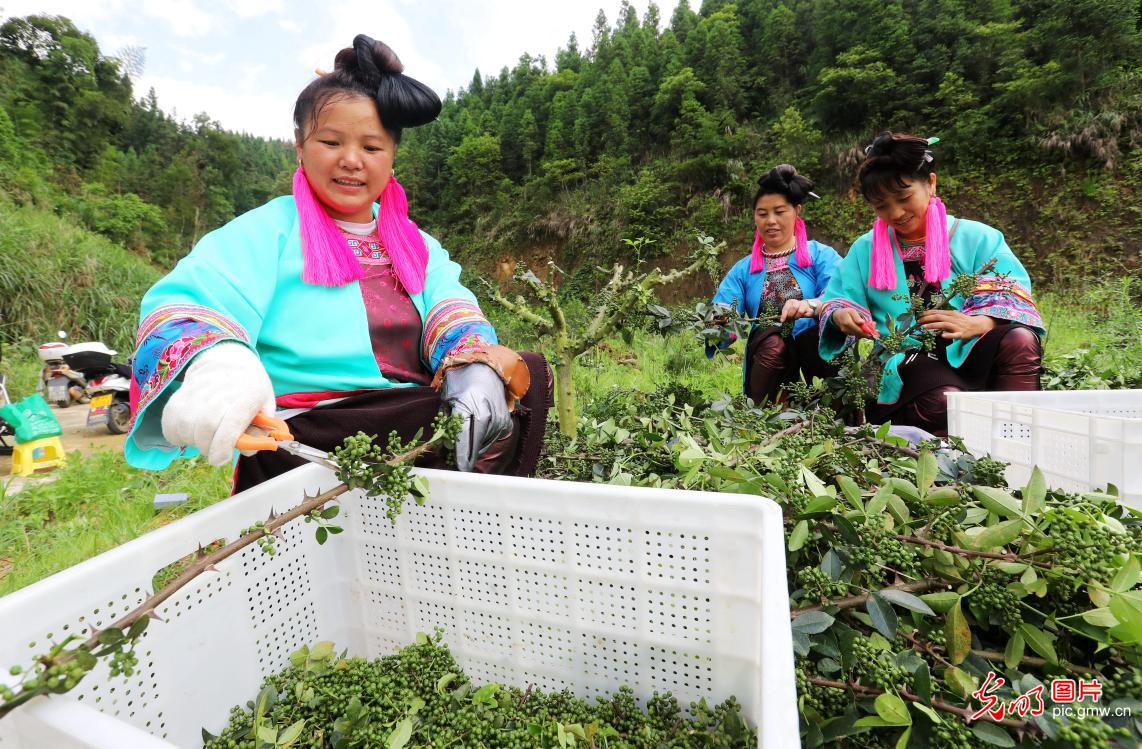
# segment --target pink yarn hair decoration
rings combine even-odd
[[[895,256],[889,236],[887,223],[878,217],[874,222],[869,276],[868,281],[871,287],[877,289],[892,289],[896,287],[897,280],[895,265]]]
[[[333,287],[345,285],[364,276],[359,262],[334,222],[313,192],[303,169],[299,166],[293,177],[293,194],[298,214],[303,253],[303,281],[310,284]]]
[[[926,223],[924,275],[926,281],[932,283],[940,283],[949,277],[951,272],[950,251],[950,244],[945,206],[939,197],[933,196],[930,201],[925,215]]]
[[[333,220],[313,192],[303,169],[299,167],[293,176],[293,193],[298,213],[303,251],[303,281],[310,284],[336,287],[361,279],[363,274],[359,261]],[[418,227],[408,216],[407,197],[400,183],[393,176],[381,196],[377,217],[378,236],[389,254],[395,273],[409,295],[423,292],[428,258],[428,249]]]
[[[764,244],[759,230],[755,230],[755,237],[751,252],[750,272],[755,273],[765,269],[765,261],[763,252]]]
[[[796,260],[799,267],[804,268],[812,265],[812,258],[809,252],[808,247],[807,232],[805,222],[801,217],[797,217],[795,223],[794,233],[796,241]]]

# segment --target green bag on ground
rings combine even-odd
[[[60,435],[62,434],[62,428],[45,399],[38,392],[19,401],[0,408],[0,416],[10,424],[14,432],[16,443],[23,443]]]

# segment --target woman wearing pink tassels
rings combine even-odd
[[[392,170],[403,128],[429,124],[441,111],[441,100],[425,85],[407,76],[392,48],[361,34],[335,57],[334,70],[316,78],[300,94],[293,110],[298,164],[292,191],[208,234],[142,301],[132,392],[135,420],[126,445],[127,460],[137,467],[162,469],[178,458],[202,454],[214,465],[232,461],[235,442],[259,413],[287,418],[292,433],[299,441],[328,451],[359,431],[384,437],[396,430],[406,442],[442,408],[463,416],[464,428],[456,445],[456,463],[461,470],[529,475],[536,469],[550,395],[550,374],[542,357],[502,347],[472,293],[459,282],[460,269],[436,239],[418,229],[409,216],[406,195]],[[240,491],[298,465],[301,459],[280,452],[265,451],[239,459],[234,486]]]
[[[868,148],[857,177],[861,193],[877,213],[873,229],[855,241],[827,287],[820,309],[821,330],[820,354],[831,361],[856,338],[876,338],[889,332],[888,322],[897,327],[915,295],[929,302],[934,294],[945,292],[956,275],[981,274],[969,294],[952,296],[945,308],[921,312],[918,322],[935,337],[926,347],[921,340],[909,339],[903,352],[886,356],[879,391],[866,413],[870,421],[916,426],[939,436],[947,433],[947,392],[983,390],[1038,390],[1043,323],[1032,297],[1029,277],[999,231],[985,224],[948,215],[938,193],[932,146],[939,140],[883,131]]]
[[[758,324],[753,327],[747,343],[743,370],[743,387],[745,394],[758,403],[778,399],[783,385],[800,377],[831,376],[837,370],[821,360],[818,353],[817,312],[819,298],[841,258],[832,247],[807,238],[806,226],[802,217],[803,205],[810,197],[817,198],[811,182],[791,165],[782,163],[764,174],[751,204],[755,231],[751,254],[741,259],[730,269],[713,299],[714,304],[735,309],[738,313],[749,317],[774,319],[777,324]],[[733,342],[732,335],[725,334],[707,343],[706,354],[710,357]]]

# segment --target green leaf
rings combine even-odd
[[[800,478],[811,495],[818,497],[823,496],[828,496],[827,486],[814,473],[802,465],[800,471]]]
[[[1108,608],[1097,608],[1083,612],[1081,616],[1083,620],[1095,626],[1109,629],[1117,626],[1121,623]]]
[[[796,525],[790,535],[788,543],[788,550],[791,552],[796,551],[803,547],[808,537],[808,522],[805,520],[801,520]]]
[[[115,645],[120,643],[125,639],[122,630],[112,627],[110,627],[99,632],[97,636],[97,640],[100,644],[107,645]]]
[[[839,556],[833,549],[829,549],[822,558],[820,568],[827,573],[831,581],[835,582],[840,578],[843,571],[843,564]]]
[[[435,689],[437,693],[443,697],[446,693],[446,689],[448,685],[458,678],[458,674],[454,673],[446,673],[438,679]]]
[[[327,529],[324,527],[318,527],[316,530],[316,539],[319,544],[324,544],[327,540],[329,535]]]
[[[336,518],[340,511],[340,506],[335,504],[327,507],[321,511],[321,517],[325,519],[331,519]]]
[[[888,498],[888,509],[899,523],[906,524],[910,518],[910,511],[906,503],[893,493]]]
[[[819,634],[825,631],[834,623],[835,619],[833,616],[823,611],[815,610],[805,612],[797,616],[793,621],[791,625],[794,631],[798,631],[807,634]]]
[[[150,620],[149,616],[144,615],[131,624],[127,634],[127,639],[135,640],[146,630]]]
[[[257,727],[256,734],[256,738],[261,741],[272,744],[277,743],[278,731],[273,725],[263,724]]]
[[[1022,508],[1024,513],[1029,516],[1036,516],[1045,506],[1045,500],[1047,489],[1045,479],[1039,468],[1035,465],[1027,485],[1022,492],[1023,498]]]
[[[1112,596],[1109,607],[1111,611],[1120,623],[1118,631],[1126,634],[1122,639],[1135,642],[1142,642],[1142,592],[1134,591],[1127,593],[1117,593]]]
[[[999,515],[1010,518],[1022,515],[1020,505],[1011,494],[1001,489],[990,487],[974,486],[973,490],[977,499],[984,508]]]
[[[429,637],[426,633],[422,631],[417,631],[415,638],[416,644],[421,645],[427,645],[429,641]]]
[[[937,711],[925,704],[912,702],[912,707],[922,712],[931,719],[934,723],[938,724],[942,723],[942,719]]]
[[[954,604],[960,600],[961,596],[957,593],[953,591],[940,591],[942,592],[929,593],[921,595],[920,598],[936,612],[942,614],[950,610]]]
[[[799,517],[807,517],[827,512],[833,508],[837,503],[837,498],[825,495],[815,497],[808,502],[804,510]]]
[[[894,477],[886,480],[891,487],[894,493],[904,499],[908,501],[918,502],[920,499],[920,495],[915,485],[910,481],[898,477]]]
[[[961,500],[959,492],[954,487],[944,486],[936,489],[927,494],[923,499],[924,504],[936,507],[940,507],[951,506],[960,504]]]
[[[885,589],[877,592],[877,595],[887,600],[892,603],[922,614],[935,616],[935,613],[930,606],[918,597],[908,592],[894,589]]]
[[[287,747],[299,738],[304,729],[306,720],[302,719],[292,724],[281,733],[277,739],[278,746],[283,747]]]
[[[888,483],[884,483],[878,488],[876,492],[866,505],[866,516],[871,517],[879,515],[886,509],[889,496],[892,496],[892,488]]]
[[[1024,520],[1014,519],[1000,522],[968,537],[974,550],[986,551],[1000,548],[1010,543],[1021,535]]]
[[[973,692],[977,690],[978,686],[977,680],[968,673],[957,667],[953,666],[945,670],[944,676],[944,680],[952,692],[965,699]]]
[[[876,593],[871,593],[866,600],[866,608],[877,631],[890,640],[896,636],[898,621],[897,615],[890,605]]]
[[[911,725],[912,721],[911,715],[905,702],[894,693],[886,692],[875,699],[874,704],[877,714],[891,725],[901,726]]]
[[[971,634],[968,622],[962,610],[962,601],[958,600],[948,612],[945,627],[945,639],[950,661],[954,664],[960,664],[971,650]]]
[[[934,456],[930,450],[925,450],[921,452],[917,462],[917,479],[916,483],[920,495],[926,495],[929,491],[937,475],[938,469],[937,462]]]
[[[333,642],[329,641],[320,641],[312,646],[310,653],[310,658],[314,660],[324,660],[332,656],[335,646]]]
[[[426,476],[419,474],[413,477],[412,483],[410,489],[410,494],[415,498],[419,500],[427,499],[429,496],[429,481]]]
[[[1113,592],[1124,592],[1133,588],[1138,582],[1142,566],[1137,555],[1131,555],[1127,561],[1119,570],[1112,581],[1110,587]]]
[[[411,738],[413,729],[412,719],[406,718],[399,722],[393,732],[390,734],[386,743],[386,749],[403,749],[408,743]]]
[[[855,727],[871,727],[875,728],[886,727],[894,727],[898,725],[888,721],[878,716],[866,716],[856,721],[853,725]]]
[[[1040,629],[1025,621],[1018,630],[1032,650],[1052,664],[1058,664],[1058,658],[1052,643],[1052,638]]]
[[[911,726],[909,726],[901,735],[897,741],[894,749],[906,749],[910,740],[912,732]]]
[[[1015,669],[1022,660],[1025,649],[1025,641],[1023,635],[1019,632],[1015,632],[1011,637],[1006,647],[1004,655],[1004,663],[1011,669]]]
[[[994,723],[984,721],[980,721],[972,725],[972,733],[978,738],[988,744],[995,746],[1008,748],[1016,746],[1016,743],[1006,731],[998,725]]]
[[[916,670],[914,674],[913,684],[918,695],[929,704],[932,698],[932,684],[930,668],[926,661],[922,661],[920,665]]]
[[[862,492],[859,486],[854,480],[847,476],[841,475],[836,478],[835,483],[838,485],[849,504],[859,511],[864,512],[864,505],[862,501]]]

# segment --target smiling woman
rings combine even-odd
[[[403,65],[389,46],[361,34],[336,56],[333,72],[319,76],[302,90],[294,109],[297,163],[292,196],[275,199],[208,235],[143,299],[132,395],[137,416],[125,448],[130,463],[143,468],[163,468],[177,458],[204,453],[214,465],[231,462],[237,440],[258,414],[283,416],[296,440],[328,451],[359,431],[374,435],[396,431],[405,441],[430,424],[441,407],[466,418],[456,449],[460,469],[525,475],[534,472],[545,424],[550,378],[542,356],[517,354],[501,345],[472,293],[459,282],[460,269],[444,249],[409,218],[406,194],[392,172],[403,128],[426,124],[438,116],[442,102],[427,86],[403,74]],[[236,474],[236,489],[242,490],[298,465],[301,459],[272,450],[241,457]]]
[[[938,140],[883,131],[868,148],[858,176],[860,190],[877,214],[873,230],[856,240],[828,286],[822,301],[820,353],[826,359],[836,358],[854,339],[888,336],[918,298],[926,308],[935,295],[947,300],[942,309],[925,309],[916,318],[929,341],[906,340],[908,351],[886,358],[879,394],[866,413],[870,420],[917,426],[941,436],[947,433],[947,392],[969,390],[1038,390],[1040,382],[1043,322],[1031,295],[1031,280],[1000,232],[982,223],[948,216],[938,192],[932,147]],[[961,294],[949,290],[958,275],[976,276],[974,287]]]

